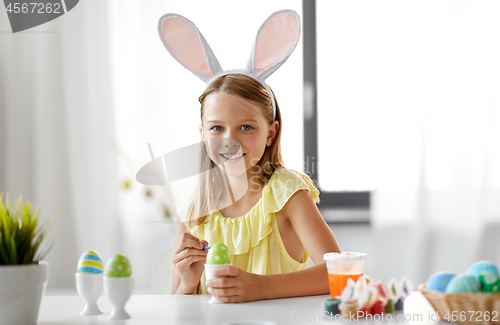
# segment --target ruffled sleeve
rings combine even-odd
[[[315,202],[319,200],[319,192],[315,186],[310,180],[310,179],[303,174],[293,170],[284,168],[276,170],[273,176],[274,180],[271,186],[267,189],[266,194],[273,197],[276,205],[274,208],[279,208],[277,211],[281,210],[288,201],[290,197],[298,191],[304,189],[309,191],[312,197]]]
[[[206,240],[211,244],[220,242],[225,244],[233,255],[245,254],[251,249],[259,245],[273,230],[271,226],[273,218],[277,212],[281,210],[291,197],[298,191],[304,189],[309,191],[313,199],[317,201],[319,197],[319,192],[311,181],[302,174],[296,171],[283,168],[275,171],[268,183],[263,190],[261,199],[258,202],[250,211],[241,217],[233,218],[227,218],[217,211],[207,218],[205,222],[192,228],[191,233],[197,237]]]

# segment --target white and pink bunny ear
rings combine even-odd
[[[207,42],[196,26],[189,20],[181,15],[169,13],[162,16],[159,20],[158,30],[162,41],[168,51],[179,63],[205,82],[209,80],[218,73],[222,72],[222,68]]]
[[[287,59],[296,47],[299,39],[301,27],[300,17],[295,11],[286,9],[278,11],[274,13],[261,25],[252,49],[252,53],[245,70],[249,73],[255,75],[262,80],[264,80],[277,70]]]

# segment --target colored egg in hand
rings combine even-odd
[[[424,287],[428,290],[433,290],[443,292],[445,292],[448,285],[450,281],[455,275],[455,274],[448,272],[441,271],[436,273],[435,273],[429,277],[426,283],[426,287]]]
[[[105,271],[105,275],[108,277],[117,278],[126,277],[130,277],[132,273],[131,263],[128,258],[123,255],[119,254],[115,254],[106,264]]]
[[[78,261],[77,268],[77,273],[99,274],[103,273],[103,264],[101,259],[98,253],[94,251],[89,250],[84,252],[81,256]]]
[[[451,279],[445,291],[447,293],[476,293],[480,291],[480,283],[478,279],[474,277],[470,276],[466,274],[459,274]]]
[[[221,265],[226,264],[230,264],[231,260],[229,252],[227,246],[222,243],[218,243],[211,245],[211,247],[207,255],[207,264],[217,264]]]
[[[497,275],[495,276],[499,276],[499,271],[496,265],[489,261],[479,261],[471,265],[467,271],[467,275],[475,277],[479,279],[480,274],[484,272],[488,272]]]

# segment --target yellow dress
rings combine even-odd
[[[210,245],[216,243],[224,243],[229,249],[232,265],[245,271],[261,275],[286,273],[306,269],[308,256],[306,251],[301,262],[296,261],[287,252],[282,241],[275,214],[282,209],[292,195],[298,191],[304,189],[309,191],[313,199],[317,201],[320,193],[313,184],[299,173],[290,169],[282,168],[275,171],[263,189],[262,196],[255,206],[243,216],[235,218],[227,218],[217,211],[208,216],[205,222],[192,228],[190,233],[200,239],[206,240]],[[203,272],[198,289],[198,293],[208,293],[205,284],[205,276]],[[179,212],[180,219],[184,222],[188,211],[186,207]]]

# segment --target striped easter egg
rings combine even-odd
[[[470,276],[466,274],[458,274],[451,279],[446,288],[445,292],[450,294],[459,293],[475,293],[480,291],[480,283],[478,279],[474,277]]]
[[[77,273],[85,273],[98,274],[103,273],[103,266],[102,261],[98,253],[94,251],[85,251],[81,256],[78,262],[77,269]]]

